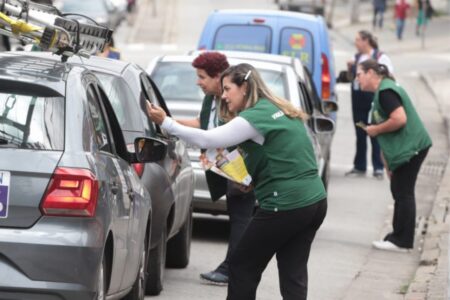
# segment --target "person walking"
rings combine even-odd
[[[395,12],[396,32],[397,38],[398,40],[402,40],[404,27],[405,25],[407,14],[408,9],[409,11],[410,5],[405,1],[407,0],[397,0],[396,4],[395,5]]]
[[[434,11],[432,6],[430,0],[417,0],[417,9],[418,7],[416,22],[416,35],[419,36],[420,34],[424,34],[429,20],[432,16]]]
[[[235,248],[249,222],[254,210],[256,200],[253,191],[245,193],[239,190],[236,184],[210,171],[206,171],[205,174],[212,201],[216,201],[224,195],[226,196],[227,210],[229,216],[230,230],[228,247],[225,259],[212,271],[200,274],[201,278],[209,283],[220,285],[225,285],[228,283],[229,271],[229,262],[231,253]],[[229,66],[226,56],[218,52],[204,52],[194,59],[192,66],[196,69],[197,79],[197,84],[203,91],[205,95],[199,117],[194,119],[181,119],[176,121],[181,124],[195,128],[200,128],[205,130],[214,128],[223,124],[219,117],[220,103],[222,91],[221,87],[220,78],[221,73],[226,70]],[[202,150],[201,161],[207,164],[216,160],[218,152],[214,147],[208,147]]]
[[[229,68],[221,76],[223,92],[222,96],[228,112],[238,115],[224,125],[208,131],[200,130],[184,126],[167,117],[162,109],[147,103],[147,111],[150,118],[169,132],[193,144],[203,148],[227,147],[239,144],[247,169],[253,180],[252,184],[259,203],[259,207],[246,229],[231,256],[229,270],[230,270],[227,300],[243,299],[250,300],[255,299],[257,287],[264,269],[275,254],[277,261],[282,299],[307,300],[307,264],[312,243],[316,233],[325,218],[327,208],[326,191],[319,176],[312,145],[305,127],[304,120],[308,117],[288,101],[275,96],[268,88],[257,71],[250,64],[240,64]]]
[[[384,18],[384,13],[386,9],[386,0],[373,0],[373,7],[374,11],[373,18],[373,30],[376,30],[377,27],[382,30]]]
[[[389,74],[387,67],[374,60],[366,60],[358,65],[357,72],[357,77],[362,90],[374,92],[374,103],[371,112],[371,123],[364,129],[372,137],[376,137],[379,142],[391,181],[390,187],[394,202],[393,231],[385,236],[383,240],[373,242],[373,246],[378,249],[404,252],[413,248],[414,243],[416,210],[415,197],[415,184],[421,166],[432,144],[431,139],[415,109],[407,93]]]
[[[358,176],[365,175],[367,168],[367,132],[357,125],[361,122],[367,125],[373,98],[373,92],[363,91],[359,88],[359,83],[356,79],[356,69],[358,64],[371,58],[387,66],[390,72],[393,73],[393,67],[391,61],[387,55],[379,50],[377,40],[368,30],[360,30],[355,37],[355,46],[357,50],[353,60],[348,62],[349,72],[354,80],[351,85],[351,95],[353,120],[355,125],[356,141],[356,151],[353,163],[353,168],[344,175],[349,176]],[[383,163],[381,159],[381,152],[377,140],[371,137],[372,153],[371,157],[373,168],[373,176],[378,179],[383,179],[384,173]]]

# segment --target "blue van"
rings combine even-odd
[[[334,61],[326,23],[321,16],[295,12],[263,10],[217,10],[211,13],[205,24],[198,46],[199,50],[220,50],[256,52],[278,54],[289,56],[298,57],[311,73],[319,97],[324,101],[337,101],[337,96],[335,90],[335,74]]]

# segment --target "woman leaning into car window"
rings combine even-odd
[[[319,176],[312,145],[308,137],[304,123],[306,115],[286,100],[273,95],[261,78],[258,72],[249,64],[240,64],[229,68],[222,74],[221,79],[223,91],[222,97],[228,111],[237,116],[224,125],[208,131],[182,126],[166,115],[162,109],[147,103],[147,111],[150,118],[171,133],[201,148],[223,148],[238,145],[244,158],[246,166],[253,179],[252,185],[260,205],[231,257],[229,282],[227,299],[255,299],[256,291],[262,273],[273,256],[276,255],[279,271],[280,288],[283,299],[307,299],[307,264],[312,242],[317,231],[325,217],[327,208],[326,191]]]

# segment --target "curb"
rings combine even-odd
[[[450,160],[448,159],[446,165],[433,206],[432,210],[425,226],[426,232],[423,240],[422,249],[419,265],[409,287],[404,299],[407,300],[447,300],[449,295],[449,278],[448,274],[449,264],[449,240],[450,218]],[[429,74],[424,73],[419,76],[427,87],[440,108],[441,114],[444,120],[447,131],[448,141],[450,144],[450,133],[449,129],[450,123],[450,119],[447,113],[446,105],[433,88],[433,82]]]

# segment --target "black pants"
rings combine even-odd
[[[428,152],[429,148],[421,151],[416,155],[407,163],[397,168],[392,174],[390,188],[394,199],[393,232],[388,234],[384,239],[390,241],[399,247],[408,248],[413,248],[414,242],[416,213],[415,192],[415,186],[417,177],[421,166]]]
[[[368,121],[374,94],[370,92],[366,92],[358,90],[352,90],[352,111],[354,124],[360,121],[368,125]],[[355,126],[356,136],[356,153],[354,159],[354,168],[361,171],[366,171],[367,167],[367,140],[368,136],[365,130]],[[376,138],[370,138],[369,136],[372,147],[372,164],[374,170],[383,170],[384,166],[381,157],[381,151]]]
[[[234,193],[229,190],[226,196],[227,206],[227,210],[229,215],[230,231],[227,253],[224,261],[217,267],[216,271],[229,276],[229,271],[230,257],[237,245],[249,223],[253,214],[255,205],[255,196],[253,192],[247,193]]]
[[[314,239],[316,232],[322,223],[326,214],[327,203],[325,199],[312,205],[292,210],[275,212],[259,209],[249,224],[236,249],[232,254],[230,266],[230,274],[227,300],[251,300],[256,298],[256,290],[261,278],[262,273],[271,259],[276,253],[281,293],[284,300],[302,300],[307,299],[307,287],[308,279],[307,266],[311,245]]]

